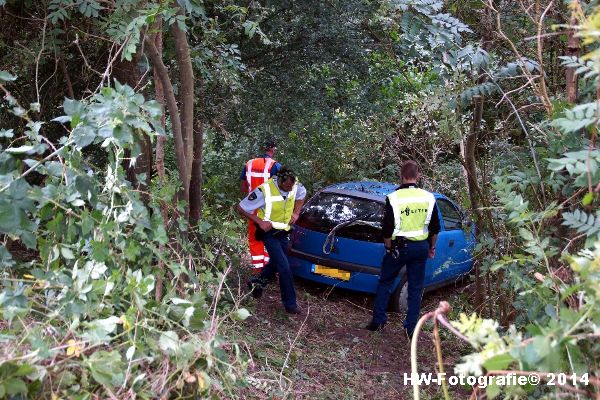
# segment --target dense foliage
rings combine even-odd
[[[11,111],[26,121],[26,129],[18,137],[12,129],[1,133],[11,143],[2,150],[2,196],[0,225],[11,248],[18,239],[29,254],[37,254],[28,262],[13,259],[6,246],[1,247],[4,287],[0,302],[3,317],[8,324],[2,335],[4,346],[0,397],[22,393],[37,398],[49,382],[52,393],[71,398],[88,398],[92,392],[103,392],[108,396],[154,398],[166,393],[202,393],[209,389],[214,378],[219,383],[219,391],[230,392],[244,366],[243,361],[223,351],[223,339],[217,336],[217,327],[222,317],[247,318],[247,310],[218,306],[220,275],[215,273],[236,249],[234,241],[216,236],[205,242],[208,255],[193,261],[168,238],[158,206],[159,197],[153,197],[151,204],[144,204],[125,177],[123,165],[125,149],[134,160],[140,152],[136,139],[142,132],[154,136],[160,133],[160,108],[130,88],[117,83],[114,88],[106,88],[87,101],[65,100],[65,115],[47,123],[31,120],[32,110],[23,109],[7,92],[7,101]],[[90,164],[84,155],[86,148],[97,144],[108,154],[104,171]],[[57,149],[40,134],[48,124],[62,124],[66,132]],[[169,276],[163,298],[155,298],[156,279],[168,270]],[[37,184],[27,182],[30,174],[37,174]],[[16,78],[4,73],[1,79],[10,81]],[[181,280],[190,267],[196,272]],[[35,157],[51,148],[47,156]]]
[[[461,373],[497,375],[507,371],[589,374],[588,383],[572,382],[552,387],[490,386],[486,396],[557,398],[567,393],[592,397],[600,391],[599,366],[600,154],[597,144],[600,15],[595,1],[414,0],[246,1],[52,0],[48,2],[0,0],[0,90],[0,301],[0,398],[135,398],[244,397],[244,387],[261,383],[246,376],[251,350],[223,335],[224,327],[249,317],[240,297],[227,289],[227,273],[243,264],[243,223],[232,215],[231,205],[239,199],[239,174],[244,161],[256,154],[265,139],[278,140],[277,160],[294,168],[311,193],[329,183],[353,179],[396,180],[400,160],[415,158],[424,169],[424,187],[442,192],[470,207],[479,234],[471,302],[454,324],[476,349],[455,367]]]

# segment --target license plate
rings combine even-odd
[[[320,265],[313,265],[312,272],[322,275],[342,280],[349,281],[352,274],[348,271],[328,267]]]

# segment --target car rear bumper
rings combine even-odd
[[[379,277],[379,268],[369,267],[346,263],[342,266],[340,262],[331,262],[331,260],[321,261],[316,257],[308,256],[309,260],[305,259],[305,255],[300,252],[292,250],[289,257],[290,266],[292,271],[295,276],[312,281],[340,288],[356,291],[375,294]],[[338,268],[347,271],[351,273],[349,281],[328,277],[313,272],[315,264],[319,264],[334,268]]]

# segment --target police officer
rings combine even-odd
[[[297,220],[306,195],[306,190],[303,185],[299,183],[293,171],[283,166],[277,176],[270,179],[253,191],[237,205],[237,211],[250,221],[258,225],[257,233],[270,255],[270,259],[258,277],[251,280],[248,284],[254,298],[260,298],[265,285],[278,274],[282,302],[287,313],[299,314],[300,310],[297,304],[292,274],[287,256],[288,236],[292,224]]]
[[[251,192],[277,174],[281,167],[281,165],[273,159],[276,149],[276,143],[272,140],[267,140],[263,147],[264,153],[260,156],[247,161],[240,175],[240,191],[245,195]],[[248,242],[252,265],[253,273],[258,274],[264,266],[269,260],[269,255],[262,242],[256,239],[256,225],[253,221],[248,221]]]
[[[439,217],[434,195],[422,189],[416,187],[416,183],[420,177],[420,173],[417,163],[413,161],[405,161],[401,168],[401,175],[402,183],[398,189],[387,196],[382,224],[382,230],[386,252],[382,264],[378,286],[373,309],[373,317],[366,329],[374,331],[381,330],[387,321],[386,311],[392,286],[402,267],[406,266],[408,301],[408,307],[404,325],[404,329],[410,339],[419,317],[422,294],[424,283],[426,259],[435,257],[435,246],[440,227]]]

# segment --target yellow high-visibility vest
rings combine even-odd
[[[387,197],[393,210],[394,219],[395,221],[392,239],[399,237],[404,237],[410,240],[415,241],[424,240],[428,238],[428,225],[431,219],[435,203],[435,198],[433,194],[422,189],[416,188],[400,189],[388,195]]]
[[[258,215],[262,220],[271,222],[273,228],[287,231],[291,228],[289,224],[295,205],[295,199],[299,181],[297,179],[292,189],[288,194],[287,198],[284,199],[273,179],[270,179],[259,187],[264,196],[265,202],[265,207],[258,210]]]

